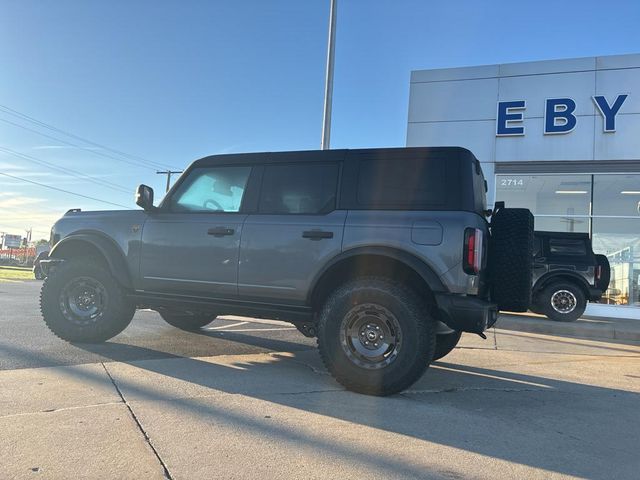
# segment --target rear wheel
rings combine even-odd
[[[206,313],[195,313],[185,312],[177,313],[173,312],[161,311],[160,314],[163,319],[169,324],[179,329],[190,331],[197,330],[211,323],[216,318],[216,314]]]
[[[349,389],[361,393],[376,395],[389,395],[406,389],[422,376],[429,364],[423,360],[433,358],[436,338],[434,321],[429,314],[429,310],[419,296],[404,286],[384,278],[364,277],[349,282],[335,290],[327,300],[320,315],[318,337],[319,350],[324,364],[337,381]]]
[[[447,355],[456,347],[459,342],[461,338],[462,332],[460,331],[453,331],[455,332],[444,334],[438,334],[436,337],[435,353],[434,354],[433,361],[439,360]]]
[[[554,283],[545,288],[540,296],[540,300],[543,306],[545,315],[549,318],[555,321],[568,322],[574,321],[581,317],[586,308],[586,298],[584,293],[580,287],[571,283]]]
[[[70,342],[93,343],[103,342],[113,337],[126,328],[132,319],[135,312],[135,305],[127,299],[125,293],[109,271],[89,258],[80,258],[66,261],[54,269],[45,279],[41,290],[40,305],[44,321],[50,330],[59,337]]]

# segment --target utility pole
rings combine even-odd
[[[337,14],[337,0],[331,0],[330,8],[329,29],[326,69],[325,88],[324,104],[323,123],[321,146],[322,150],[330,149],[330,136],[332,108],[333,80],[335,48],[335,37]]]
[[[171,175],[174,174],[179,174],[183,172],[181,171],[177,171],[168,170],[164,171],[158,171],[155,173],[160,174],[167,175],[166,191],[167,193],[170,187]]]

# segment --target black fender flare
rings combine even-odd
[[[592,288],[582,276],[574,272],[567,270],[558,270],[556,271],[548,272],[538,279],[532,289],[533,294],[540,292],[549,285],[557,280],[562,281],[569,278],[579,285],[584,291],[588,299],[589,297],[589,293]]]
[[[337,255],[324,265],[322,269],[317,273],[310,285],[309,292],[307,296],[307,304],[311,303],[317,286],[325,274],[342,261],[359,256],[368,255],[373,255],[385,257],[395,260],[414,270],[425,282],[434,293],[439,292],[448,292],[448,290],[434,270],[427,264],[411,253],[391,247],[379,246],[368,246],[366,247],[358,247],[346,250]]]
[[[73,242],[79,242],[88,243],[99,251],[104,258],[109,268],[111,273],[121,285],[127,288],[132,288],[133,286],[129,273],[129,269],[124,254],[121,249],[114,241],[99,233],[95,232],[89,233],[76,233],[66,236],[55,245],[50,252],[49,259],[54,259],[61,258],[55,253],[60,251],[66,246]]]

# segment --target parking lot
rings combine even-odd
[[[218,320],[199,333],[182,332],[164,323],[154,311],[139,311],[128,329],[104,345],[70,345],[52,336],[41,321],[38,306],[39,281],[0,282],[0,478],[114,478],[545,478],[568,477],[601,478],[636,478],[640,467],[640,343],[631,335],[607,335],[596,328],[579,337],[581,329],[559,324],[557,333],[529,328],[535,322],[526,318],[503,318],[485,340],[467,334],[455,352],[433,365],[419,382],[402,394],[382,399],[347,392],[324,371],[315,349],[315,341],[304,337],[288,323],[233,317]]]

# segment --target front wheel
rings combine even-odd
[[[213,314],[195,313],[176,313],[163,311],[159,312],[161,316],[168,324],[185,331],[195,331],[211,323],[217,316]]]
[[[387,279],[375,277],[365,277],[348,282],[333,292],[324,305],[319,320],[318,343],[320,354],[325,365],[336,380],[348,389],[356,392],[374,395],[390,395],[406,389],[421,377],[429,364],[423,360],[433,358],[436,338],[435,329],[436,322],[431,318],[427,305],[409,288]]]
[[[581,288],[574,284],[570,283],[555,283],[545,288],[540,296],[541,305],[544,310],[544,314],[551,320],[563,322],[572,322],[581,317],[586,308],[586,298],[584,293]]]
[[[44,279],[44,274],[41,267],[37,266],[39,267],[35,267],[33,271],[35,279],[40,280]]]
[[[59,337],[69,342],[92,343],[100,343],[112,338],[126,328],[131,321],[135,312],[135,305],[129,301],[121,287],[106,268],[87,258],[79,258],[63,262],[53,270],[45,279],[41,289],[40,305],[44,321],[50,330]]]

